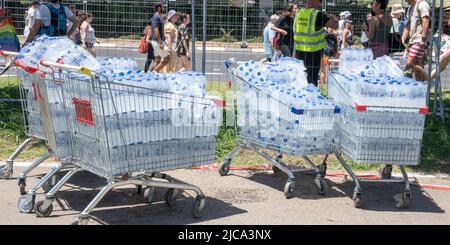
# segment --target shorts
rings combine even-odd
[[[418,43],[414,43],[410,45],[408,49],[408,58],[413,59],[420,63],[421,62],[425,52],[425,50],[424,46]]]
[[[166,57],[169,55],[169,50],[165,42],[163,42],[164,46],[161,49],[157,41],[151,41],[153,48],[154,52],[154,56],[157,57],[165,58]]]

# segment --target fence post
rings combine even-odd
[[[4,9],[5,9],[6,5],[5,4],[5,0],[1,0],[1,8]]]
[[[247,19],[247,10],[248,0],[243,0],[243,20],[242,35],[241,48],[247,48],[246,37]]]
[[[205,0],[203,0],[203,16],[202,36],[202,73],[205,74],[206,66],[206,30],[207,12],[207,1]]]
[[[196,49],[195,45],[196,35],[196,30],[195,25],[196,27],[195,14],[195,0],[192,0],[191,6],[191,10],[192,28],[192,39],[191,56],[192,70],[195,71],[196,71]]]
[[[429,57],[428,70],[428,76],[427,95],[427,99],[426,103],[429,108],[430,104],[431,90],[431,84],[430,86],[431,81],[431,77],[430,77],[432,69],[432,62],[431,62],[433,58],[432,55]],[[430,38],[430,43],[428,51],[429,54],[432,54],[433,50],[434,38],[432,34],[428,37]],[[434,19],[435,17],[435,0],[433,0],[432,3],[432,8],[431,19]],[[431,21],[430,30],[433,30],[434,28],[434,21]],[[433,108],[433,113],[435,113],[435,108]],[[435,93],[435,97],[436,99],[436,95]]]
[[[83,11],[87,11],[87,1],[85,1],[87,0],[83,1]]]

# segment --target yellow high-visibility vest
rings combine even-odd
[[[320,50],[325,47],[325,32],[323,28],[320,30],[315,30],[315,26],[317,15],[319,11],[315,9],[311,8],[301,8],[297,13],[295,17],[294,27],[294,39],[295,49],[299,51],[312,52]]]

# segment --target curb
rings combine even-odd
[[[240,171],[256,171],[271,170],[273,165],[267,164],[260,164],[253,166],[244,166],[246,167],[241,166],[231,165],[229,170]],[[432,174],[426,174],[418,172],[411,172],[407,174],[411,178],[417,177],[422,178],[427,178],[446,179],[450,180],[450,174],[445,174],[439,173],[434,175]],[[214,171],[220,168],[220,163],[215,163],[209,165],[197,166],[190,168],[191,170],[210,171]],[[14,162],[14,166],[19,167],[24,167],[28,166],[33,162]],[[37,167],[51,167],[59,163],[57,162],[44,162]],[[355,172],[355,174],[362,176],[371,176],[378,175],[373,173],[367,172]],[[330,176],[338,176],[344,175],[343,172],[330,172]],[[402,177],[402,174],[392,174],[393,177]]]

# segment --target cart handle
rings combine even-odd
[[[18,55],[20,53],[8,51],[2,50],[0,50],[0,55],[4,56],[5,57],[10,56],[14,57]]]
[[[60,62],[53,62],[42,60],[41,59],[40,64],[47,67],[53,67],[60,68],[66,70],[78,71],[79,72],[88,76],[92,76],[92,70],[86,67],[80,66],[76,66],[63,64]]]
[[[39,74],[41,77],[45,76],[45,73],[41,71],[37,68],[26,65],[21,62],[16,60],[14,63],[16,66],[24,70],[29,73],[34,73],[39,72]]]

